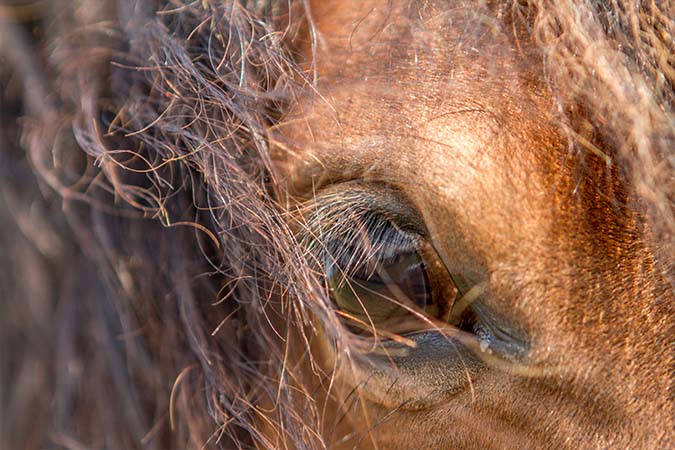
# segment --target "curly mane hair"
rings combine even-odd
[[[284,151],[274,132],[300,96],[315,89],[318,74],[310,57],[298,51],[299,43],[320,46],[308,1],[241,0],[205,1],[167,0],[52,0],[41,2],[15,0],[0,6],[0,345],[0,448],[326,448],[333,439],[320,391],[329,391],[333,375],[316,362],[312,350],[317,334],[329,335],[337,347],[357,355],[359,342],[346,332],[331,307],[321,275],[309,259],[287,205],[288,194],[273,168],[272,151]],[[675,222],[675,6],[672,2],[519,0],[495,3],[491,9],[507,15],[519,42],[533,46],[558,107],[558,127],[582,165],[586,154],[598,155],[618,170],[631,188],[630,207],[638,212],[656,258],[656,269],[674,286]]]

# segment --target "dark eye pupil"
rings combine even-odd
[[[380,325],[410,317],[412,308],[424,310],[431,305],[431,290],[423,259],[416,251],[406,251],[382,261],[367,265],[354,273],[348,274],[336,264],[329,265],[327,273],[329,286],[337,307],[362,325]]]
[[[430,303],[430,297],[429,284],[423,260],[417,252],[409,252],[398,256],[382,264],[380,270],[376,271],[373,278],[379,278],[386,287],[394,298],[405,297],[400,299],[402,301],[406,300],[423,309]]]

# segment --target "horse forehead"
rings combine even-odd
[[[539,66],[533,62],[540,60],[524,31],[510,21],[499,9],[505,6],[491,6],[481,2],[455,2],[439,1],[411,2],[404,0],[344,1],[346,2],[315,1],[312,5],[312,16],[317,36],[314,49],[309,41],[300,45],[300,50],[312,58],[312,68],[317,70],[321,79],[328,83],[335,77],[344,79],[379,78],[394,82],[423,83],[428,88],[435,86],[440,89],[446,89],[446,79],[464,79],[470,82],[502,80],[516,85],[526,80],[533,81],[540,77]],[[534,86],[528,86],[530,92]]]

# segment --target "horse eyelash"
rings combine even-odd
[[[333,205],[327,208],[321,208],[321,214],[316,214],[310,221],[309,228],[318,230],[310,233],[314,242],[308,247],[320,250],[314,255],[318,261],[324,264],[335,263],[342,269],[347,276],[353,275],[369,265],[372,272],[377,264],[365,264],[370,261],[380,262],[387,259],[402,251],[407,251],[418,247],[418,239],[410,233],[399,228],[396,224],[379,212],[363,211],[358,208],[350,208],[345,205]],[[348,220],[331,220],[337,217],[341,218],[348,217]],[[368,276],[373,273],[360,274]]]

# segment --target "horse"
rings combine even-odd
[[[79,1],[53,0],[0,5],[0,124],[2,256],[0,444],[3,448],[380,448],[667,448],[675,442],[675,333],[673,180],[675,132],[675,5],[669,2],[515,0],[511,1],[371,0]]]

